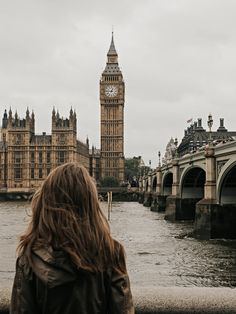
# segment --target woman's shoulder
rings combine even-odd
[[[32,279],[32,269],[30,265],[29,261],[26,255],[24,254],[22,254],[18,256],[16,262],[16,274],[19,275],[24,278],[30,280]]]
[[[17,264],[16,269],[26,278],[30,279],[34,277],[39,278],[41,282],[49,287],[53,287],[77,280],[76,279],[76,270],[73,266],[68,257],[63,251],[55,250],[51,248],[35,248],[31,251],[30,258],[30,262],[28,257],[24,254],[17,258]]]
[[[16,262],[18,267],[23,268],[24,266],[28,266],[29,265],[28,260],[28,259],[25,254],[22,254],[18,256]]]

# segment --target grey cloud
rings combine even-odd
[[[22,116],[28,106],[35,110],[37,131],[50,131],[51,109],[55,104],[64,116],[68,114],[71,104],[78,112],[78,134],[83,140],[88,134],[91,143],[99,147],[99,78],[105,66],[107,52],[110,42],[112,24],[115,29],[115,44],[119,54],[119,61],[126,82],[125,129],[126,139],[125,150],[126,156],[143,155],[146,162],[150,159],[157,163],[157,150],[164,152],[166,144],[171,136],[181,138],[188,118],[202,117],[205,122],[209,111],[213,114],[215,129],[219,118],[224,116],[226,127],[235,130],[236,76],[236,22],[235,18],[236,4],[235,0],[157,0],[106,1],[58,0],[43,1],[29,0],[1,1],[0,16],[0,106],[2,113],[5,106],[16,108]]]

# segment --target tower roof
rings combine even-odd
[[[121,73],[120,68],[119,70],[118,59],[118,55],[116,51],[114,43],[113,32],[112,33],[112,37],[110,46],[109,50],[107,54],[107,61],[105,69],[103,72],[103,74],[110,75],[120,75]]]
[[[113,31],[112,33],[112,37],[110,46],[109,51],[108,50],[107,56],[117,56],[117,53],[115,48],[113,36]]]

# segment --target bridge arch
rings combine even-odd
[[[182,199],[199,199],[199,200],[204,198],[204,187],[206,178],[206,174],[204,169],[198,166],[193,166],[195,167],[190,167],[186,169],[181,178],[180,185],[180,195]]]
[[[169,171],[170,172],[168,172],[163,176],[162,185],[162,194],[165,196],[171,195],[172,193],[173,176],[173,173]]]
[[[230,164],[231,165],[228,164],[226,169],[222,169],[222,173],[219,179],[218,187],[217,192],[218,190],[217,196],[218,200],[221,205],[228,204],[236,204],[236,163],[235,161]]]

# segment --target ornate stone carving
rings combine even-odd
[[[182,168],[179,168],[179,176],[181,179],[181,176],[184,170],[184,167],[180,167]]]
[[[229,159],[225,159],[227,160],[222,160],[217,162],[217,175],[219,176],[220,173],[222,168],[226,163]]]
[[[166,147],[166,151],[163,158],[162,159],[162,163],[165,164],[169,163],[175,156],[176,154],[176,146],[173,138],[171,138]]]

